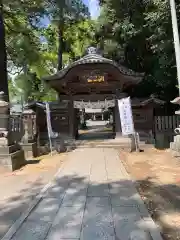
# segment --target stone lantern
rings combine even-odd
[[[36,130],[36,113],[31,109],[25,109],[23,112],[23,122],[24,134],[21,141],[21,144],[25,152],[25,154],[27,158],[33,156],[33,157],[37,157],[38,156],[38,152],[36,136],[37,131]]]
[[[9,104],[5,99],[4,92],[0,92],[0,164],[8,169],[13,170],[15,170],[19,168],[25,164],[24,152],[16,140],[16,136],[13,131],[10,120],[10,109]],[[13,138],[13,134],[15,135]]]

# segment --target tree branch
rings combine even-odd
[[[6,22],[5,24],[10,30],[11,31],[15,33],[22,34],[27,37],[29,38],[30,37],[29,33],[23,31],[19,31],[11,28]]]
[[[9,73],[14,76],[18,74],[18,75],[22,72],[24,68],[22,66],[22,69],[18,71],[12,73],[11,69],[10,72],[8,69],[8,73]]]

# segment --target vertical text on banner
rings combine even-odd
[[[127,135],[134,134],[134,126],[132,112],[130,97],[126,97],[128,98],[125,98],[118,100],[118,104],[120,116],[122,132],[123,135]]]

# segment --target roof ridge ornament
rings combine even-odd
[[[92,46],[91,46],[87,48],[87,52],[88,56],[90,54],[98,54],[97,48],[96,48]]]

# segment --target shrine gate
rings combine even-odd
[[[55,124],[56,128],[55,131],[68,135],[69,137],[76,138],[78,131],[78,124],[77,115],[78,109],[93,108],[112,108],[114,113],[114,131],[116,137],[121,136],[121,127],[117,102],[117,100],[127,96],[127,90],[141,81],[143,77],[143,74],[134,72],[115,62],[100,55],[95,48],[91,47],[88,50],[86,55],[77,61],[71,63],[62,70],[51,76],[45,77],[44,80],[50,87],[57,91],[59,98],[59,106]]]

